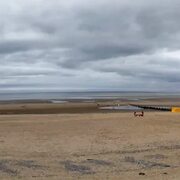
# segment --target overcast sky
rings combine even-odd
[[[1,91],[17,90],[78,90],[114,90],[179,91],[180,86],[180,1],[178,0],[104,0],[13,0],[0,0],[0,87]]]

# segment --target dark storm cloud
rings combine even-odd
[[[1,81],[4,85],[9,87],[13,84],[17,84],[21,81],[21,86],[25,85],[26,79],[33,86],[38,82],[42,85],[54,83],[56,87],[71,87],[75,88],[92,87],[103,88],[107,86],[111,88],[118,88],[137,89],[135,81],[143,86],[148,81],[152,85],[151,89],[164,87],[164,89],[175,82],[174,89],[180,87],[178,83],[180,79],[180,75],[178,70],[180,67],[180,22],[179,18],[180,14],[179,8],[180,4],[178,0],[168,0],[146,1],[139,0],[131,1],[119,1],[115,0],[111,1],[105,0],[85,2],[81,0],[62,1],[58,2],[54,0],[50,1],[43,0],[31,1],[26,1],[18,0],[12,1],[8,0],[5,2],[0,2],[0,62],[1,64],[0,69]],[[73,83],[78,81],[77,85]]]
[[[37,42],[22,40],[11,40],[9,41],[5,41],[0,43],[0,54],[7,54],[19,52],[22,52],[35,49],[38,49],[38,46],[39,42]],[[40,42],[41,44],[42,42],[42,41]]]
[[[177,70],[173,70],[169,71],[168,68],[166,69],[161,70],[161,68],[159,69],[152,69],[154,68],[150,66],[150,68],[149,69],[137,66],[130,67],[126,67],[122,66],[121,68],[113,68],[105,69],[101,70],[104,72],[108,72],[110,73],[115,72],[121,76],[124,77],[131,77],[144,80],[144,81],[148,80],[149,81],[154,80],[159,82],[163,81],[172,82],[180,82],[180,72]]]

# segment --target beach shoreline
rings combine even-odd
[[[130,180],[139,179],[141,175],[146,179],[171,179],[175,180],[179,179],[180,175],[179,152],[180,154],[180,134],[179,130],[180,126],[180,113],[175,113],[159,111],[145,111],[144,117],[134,117],[133,111],[115,110],[103,110],[98,107],[109,107],[113,105],[120,106],[125,106],[133,102],[128,100],[112,100],[104,100],[89,102],[79,101],[58,103],[40,102],[24,102],[12,102],[0,103],[0,179],[21,179],[54,180],[63,178],[69,180],[80,179],[84,180],[97,179],[117,179]],[[149,105],[153,105],[176,106],[180,105],[178,99],[161,98],[155,99],[138,100],[138,104]]]
[[[103,107],[123,106],[127,106],[133,104],[137,105],[154,106],[162,106],[169,107],[180,106],[180,98],[143,98],[145,99],[141,99],[134,101],[127,99],[98,99],[86,100],[82,99],[70,100],[66,99],[62,100],[58,99],[48,100],[18,100],[0,101],[0,114],[49,114],[78,113],[92,113],[113,112],[127,112],[128,110],[129,109],[125,110],[118,108],[114,109],[102,108]]]

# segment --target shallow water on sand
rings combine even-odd
[[[137,107],[129,105],[125,106],[112,106],[100,107],[100,109],[105,110],[141,110],[142,108]]]

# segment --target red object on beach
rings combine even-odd
[[[138,116],[139,117],[143,117],[144,116],[144,112],[142,111],[140,112],[134,112],[134,116],[137,117]]]

